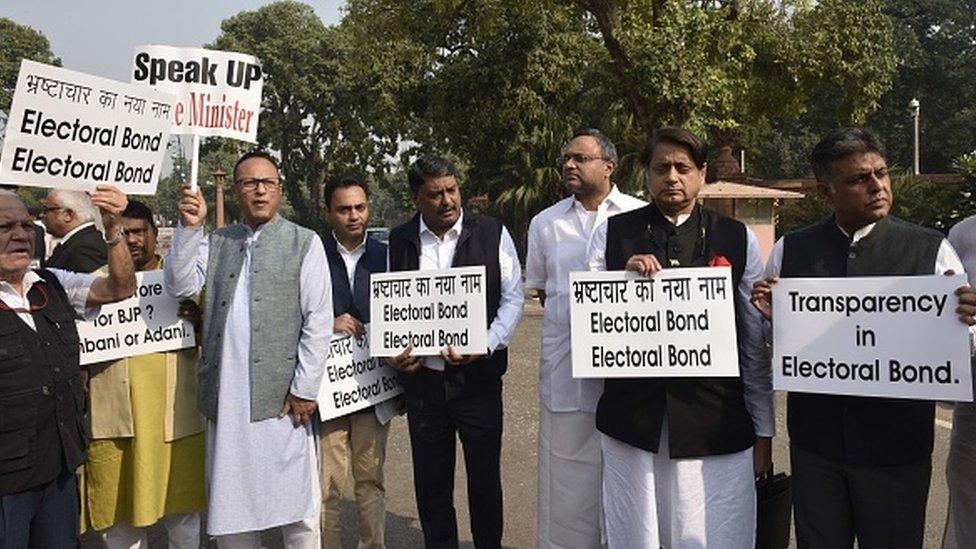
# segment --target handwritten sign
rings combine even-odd
[[[127,194],[154,195],[169,137],[169,118],[173,103],[173,96],[141,86],[132,85],[30,61],[23,60],[18,77],[0,159],[0,181],[19,185],[89,191],[99,184],[113,184]]]
[[[451,345],[459,354],[484,354],[487,350],[487,329],[485,287],[485,270],[482,266],[423,271],[409,271],[371,275],[370,326],[371,355],[375,357],[396,356],[412,345],[415,356],[435,356]]]
[[[951,276],[835,278],[783,278],[773,288],[773,380],[775,389],[804,392],[939,400],[972,401],[969,331],[954,312],[958,304],[954,291],[967,282],[962,274]]]
[[[196,346],[195,335],[191,324],[177,316],[179,300],[172,298],[165,291],[162,271],[136,272],[137,290],[133,297],[116,303],[102,306],[99,315],[92,320],[78,323],[81,356],[80,363],[85,364],[108,361],[150,353],[168,351]]]
[[[177,99],[171,114],[172,133],[224,137],[256,143],[257,139],[258,118],[260,113],[263,82],[263,71],[259,60],[252,55],[198,48],[183,48],[155,45],[136,46],[133,56],[132,82],[151,86],[155,89],[174,94]]]
[[[330,355],[318,398],[320,415],[323,421],[346,415],[386,401],[402,393],[396,371],[386,365],[381,358],[371,358],[368,333],[362,338],[358,338],[346,336],[333,339],[330,345]]]
[[[735,287],[728,267],[666,269],[649,278],[630,272],[575,272],[570,274],[570,305],[573,378],[647,377],[734,377],[739,375],[734,306]]]

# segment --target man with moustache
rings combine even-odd
[[[609,549],[703,546],[745,548],[755,546],[756,504],[754,477],[771,468],[771,439],[775,426],[770,364],[763,345],[761,318],[749,303],[753,283],[761,277],[762,265],[757,237],[743,224],[696,204],[706,176],[706,146],[696,135],[683,128],[667,127],[656,130],[645,149],[642,160],[647,170],[647,189],[654,202],[643,208],[616,215],[594,233],[590,248],[590,267],[594,270],[633,270],[650,277],[664,268],[700,267],[730,264],[735,291],[735,310],[740,378],[665,378],[607,379],[596,412],[597,429],[602,433],[604,487],[603,496]]]
[[[97,212],[86,192],[55,189],[51,189],[45,199],[41,214],[47,232],[60,240],[50,255],[43,263],[45,267],[62,269],[80,272],[92,272],[104,266],[107,260],[107,249],[103,238],[94,223]]]
[[[280,527],[286,548],[319,548],[320,487],[312,417],[329,350],[333,322],[329,268],[321,241],[313,232],[283,219],[278,212],[283,188],[276,160],[264,151],[244,154],[235,165],[232,191],[245,222],[215,230],[206,238],[203,229],[207,208],[199,189],[184,188],[179,206],[180,220],[164,270],[167,290],[176,297],[190,297],[204,290],[202,352],[197,368],[200,408],[207,420],[206,456],[208,507],[207,528],[220,548],[260,548],[260,530]]]
[[[535,215],[529,226],[525,277],[527,286],[536,290],[544,309],[539,387],[540,407],[538,474],[538,520],[537,539],[539,548],[599,548],[601,544],[601,499],[602,465],[600,437],[595,420],[596,405],[603,387],[603,380],[573,379],[572,372],[569,309],[569,273],[587,269],[587,245],[594,229],[613,215],[645,206],[646,202],[621,192],[611,179],[618,162],[616,147],[597,129],[587,129],[574,134],[557,159],[565,186],[573,194]]]
[[[186,350],[145,354],[91,367],[90,389],[92,442],[89,446],[85,470],[83,524],[86,529],[96,530],[107,548],[148,548],[148,527],[160,521],[165,526],[171,549],[198,548],[200,543],[200,512],[205,511],[203,422],[196,403],[197,389],[195,370],[199,352],[195,347]],[[126,243],[137,271],[162,270],[163,259],[156,254],[157,230],[150,207],[131,199],[122,215]],[[200,310],[194,301],[185,299],[180,305],[180,315],[199,325]]]
[[[91,201],[101,212],[106,235],[108,274],[104,277],[55,269],[28,269],[37,242],[32,221],[21,200],[12,191],[0,190],[0,511],[0,548],[11,549],[30,547],[49,549],[78,546],[79,512],[77,468],[85,461],[85,394],[79,367],[79,339],[74,320],[80,316],[94,318],[103,304],[119,301],[132,295],[137,287],[131,258],[125,246],[119,216],[126,206],[126,196],[113,186],[99,185],[91,194]]]
[[[390,421],[395,413],[394,402],[389,400],[372,407],[323,422],[321,435],[323,510],[322,519],[323,546],[327,549],[339,549],[341,540],[340,507],[348,470],[351,465],[358,515],[359,549],[381,549],[385,547],[385,493],[383,469]],[[365,325],[370,319],[369,289],[371,273],[387,271],[387,246],[366,234],[370,211],[368,186],[359,178],[348,176],[330,180],[323,191],[325,219],[333,231],[323,242],[331,273],[334,320],[333,333],[360,338],[365,335]]]
[[[855,538],[862,549],[923,547],[926,505],[931,473],[935,403],[931,401],[800,393],[788,394],[788,420],[793,478],[794,523],[799,548],[852,548]],[[811,159],[820,194],[831,207],[834,213],[823,221],[783,236],[776,244],[767,262],[763,280],[755,284],[753,302],[766,318],[771,318],[772,288],[779,277],[913,276],[964,272],[963,266],[949,242],[940,233],[889,216],[893,198],[883,143],[865,128],[847,127],[829,132],[814,148]],[[959,320],[970,326],[976,323],[976,293],[968,285],[957,289]]]
[[[500,456],[502,433],[502,376],[507,368],[507,346],[521,317],[523,301],[519,261],[511,236],[499,220],[463,210],[454,165],[440,156],[422,156],[411,165],[408,176],[412,201],[418,210],[411,220],[391,231],[389,245],[390,271],[434,270],[483,264],[486,273],[487,347],[482,354],[461,355],[449,346],[437,357],[414,357],[410,348],[387,362],[400,371],[407,404],[417,506],[427,548],[458,548],[458,534],[453,502],[456,438],[460,436],[468,482],[468,500],[474,545],[480,549],[500,548],[503,522]]]

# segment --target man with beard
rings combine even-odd
[[[502,377],[507,368],[507,346],[522,315],[523,299],[519,261],[511,236],[499,220],[462,210],[461,197],[453,164],[438,156],[421,156],[408,171],[411,198],[418,211],[410,221],[392,230],[389,243],[390,271],[438,270],[454,267],[484,265],[486,288],[487,347],[481,354],[461,355],[449,346],[437,357],[413,357],[410,348],[387,362],[400,371],[407,404],[417,506],[427,547],[458,548],[457,526],[453,503],[453,488],[455,472],[456,436],[461,440],[468,483],[468,499],[474,545],[479,549],[498,549],[501,545],[503,519],[500,456],[502,433]]]
[[[207,420],[206,455],[208,507],[207,528],[220,548],[260,548],[260,530],[279,528],[287,548],[319,549],[319,515],[321,499],[314,428],[310,423],[328,356],[333,321],[330,274],[322,243],[316,234],[281,217],[278,212],[283,187],[276,160],[267,153],[258,151],[244,154],[234,167],[233,193],[245,222],[218,229],[205,238],[203,229],[207,208],[200,191],[184,187],[179,207],[181,216],[164,269],[167,290],[176,297],[192,297],[205,289],[202,348],[197,370],[200,407]]]
[[[92,366],[90,380],[92,437],[85,469],[83,526],[98,531],[107,548],[148,548],[148,527],[161,520],[167,531],[170,549],[188,549],[200,547],[200,514],[206,507],[204,488],[204,442],[202,418],[196,403],[197,387],[195,370],[198,351],[196,347],[180,351],[152,353]],[[126,242],[137,272],[162,270],[163,259],[156,254],[157,230],[150,208],[141,202],[131,199],[122,215]],[[199,324],[199,307],[190,299],[180,303],[180,315]]]
[[[707,150],[700,138],[684,128],[664,127],[654,133],[643,154],[651,205],[615,216],[595,232],[591,243],[590,266],[593,270],[633,270],[650,277],[664,268],[704,267],[711,265],[730,265],[735,286],[735,309],[740,377],[607,379],[597,407],[597,428],[602,434],[605,514],[609,549],[704,546],[745,548],[754,546],[756,518],[755,475],[767,472],[771,466],[771,440],[775,427],[770,364],[763,345],[761,318],[749,303],[752,286],[761,276],[762,266],[757,238],[744,224],[697,205],[697,198],[705,182]]]
[[[340,506],[348,469],[352,469],[358,517],[359,549],[383,549],[385,545],[385,492],[383,471],[390,420],[395,413],[394,402],[390,400],[350,414],[323,422],[321,436],[323,508],[322,515],[323,548],[340,549]],[[335,333],[358,338],[364,337],[370,313],[370,298],[369,289],[371,273],[387,271],[387,246],[368,236],[366,230],[370,213],[368,186],[360,179],[348,176],[328,181],[323,192],[325,217],[333,233],[324,238],[324,245],[331,273]]]
[[[611,179],[618,162],[616,149],[611,141],[595,128],[575,133],[557,159],[565,186],[573,194],[537,214],[530,222],[525,274],[527,287],[535,289],[544,308],[539,387],[540,407],[538,471],[538,520],[537,539],[539,548],[599,548],[601,544],[601,497],[602,465],[600,437],[595,420],[596,405],[603,388],[602,380],[572,378],[569,306],[569,273],[587,269],[587,246],[594,229],[613,215],[645,206],[645,202],[621,192]]]
[[[81,315],[94,319],[101,305],[131,297],[137,287],[131,257],[124,245],[119,216],[126,206],[126,196],[113,186],[99,184],[91,195],[91,201],[101,212],[108,242],[108,274],[104,277],[55,269],[28,269],[37,242],[32,221],[21,200],[11,191],[0,190],[0,428],[0,548],[57,548],[78,546],[79,506],[76,470],[84,462],[85,440],[85,394],[79,367],[79,338],[74,320]]]
[[[852,547],[855,539],[861,549],[923,547],[926,505],[931,473],[935,403],[930,400],[898,399],[791,392],[788,396],[788,421],[793,479],[794,521],[799,548],[831,548]],[[863,128],[849,127],[831,131],[814,148],[811,159],[820,194],[831,207],[834,213],[820,222],[783,236],[776,244],[768,259],[763,280],[755,284],[753,303],[767,318],[771,318],[772,288],[778,277],[910,276],[964,272],[963,265],[943,234],[889,216],[893,199],[884,146],[872,132]],[[971,326],[975,323],[976,293],[968,285],[957,289],[959,320]]]

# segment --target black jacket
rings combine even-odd
[[[108,250],[103,235],[93,226],[88,226],[76,233],[66,240],[58,244],[52,252],[51,256],[43,263],[46,268],[55,268],[78,272],[93,272],[106,264]]]

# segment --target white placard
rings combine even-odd
[[[19,185],[77,190],[93,190],[97,184],[113,184],[127,194],[154,195],[169,137],[169,117],[175,100],[172,95],[128,83],[124,83],[30,61],[22,61],[0,156],[0,181]]]
[[[81,353],[80,364],[87,364],[108,361],[150,353],[176,350],[196,346],[193,327],[189,322],[178,317],[179,300],[171,297],[164,289],[163,270],[136,272],[137,290],[133,297],[119,302],[102,306],[96,319],[77,323]]]
[[[234,52],[155,45],[145,45],[135,47],[132,64],[132,82],[146,85],[176,95],[177,99],[171,117],[173,134],[226,137],[256,143],[263,85],[263,74],[260,61],[254,56]]]
[[[334,337],[330,345],[330,355],[320,389],[318,399],[320,417],[324,421],[346,415],[380,403],[395,397],[403,392],[397,377],[397,372],[383,362],[383,358],[371,358],[367,324],[367,332],[362,339],[348,336]]]
[[[631,272],[574,272],[570,274],[570,305],[573,378],[653,377],[735,377],[739,375],[734,304],[735,289],[728,266],[696,268],[664,269],[650,278]]]
[[[773,288],[773,323],[774,337],[773,382],[776,390],[867,396],[963,401],[972,401],[969,331],[954,312],[959,302],[954,290],[966,284],[965,275],[933,276],[911,277],[821,278],[782,278]]]
[[[375,357],[396,356],[412,345],[414,356],[435,356],[451,345],[459,354],[482,354],[487,353],[486,286],[484,265],[440,270],[408,271],[371,275],[370,326],[371,355]]]

